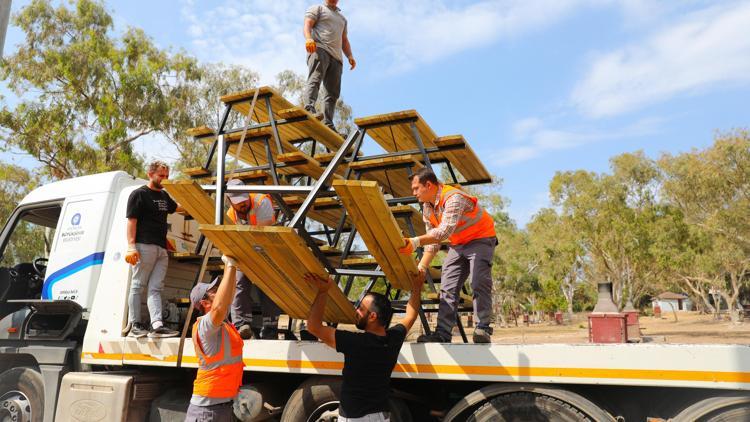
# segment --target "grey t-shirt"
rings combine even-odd
[[[199,339],[201,348],[208,357],[215,354],[220,350],[221,334],[221,325],[216,326],[212,321],[209,314],[207,314],[199,319],[197,332]],[[232,399],[222,399],[208,398],[192,395],[190,403],[199,406],[210,406],[230,401]]]
[[[315,23],[312,29],[312,38],[316,43],[317,47],[322,48],[340,62],[343,62],[342,57],[342,37],[347,31],[347,21],[338,8],[333,8],[324,4],[320,4],[309,7],[305,14],[305,18],[312,19]]]

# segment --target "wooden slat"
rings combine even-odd
[[[401,245],[402,236],[395,220],[387,205],[377,184],[371,181],[334,181],[333,186],[352,219],[360,235],[367,246],[370,253],[381,266],[387,278],[394,287],[401,289],[410,289],[411,279],[417,272],[416,264],[412,256],[399,254],[398,249]]]
[[[275,120],[304,116],[308,118],[298,122],[278,125],[279,133],[282,139],[286,141],[310,137],[332,150],[337,150],[343,143],[343,138],[337,133],[325,125],[304,109],[293,105],[271,87],[264,86],[260,88],[260,95],[269,95],[274,113]],[[233,102],[232,108],[244,116],[248,113],[255,89],[251,89],[230,94],[220,97],[224,103]],[[265,123],[270,121],[267,107],[264,99],[260,98],[256,103],[253,115],[253,120],[258,123]]]
[[[271,226],[265,227],[200,225],[201,231],[225,253],[235,256],[242,271],[254,275],[251,279],[255,283],[292,318],[306,319],[313,301],[317,293],[316,289],[303,280],[304,275],[311,272],[324,276],[328,276],[322,266],[299,236],[292,228]],[[329,289],[329,302],[324,313],[324,321],[334,323],[354,323],[355,313],[353,306],[338,287]]]
[[[366,127],[373,124],[389,124],[385,126],[368,128],[367,134],[371,137],[387,151],[391,152],[411,150],[417,148],[409,123],[396,123],[396,121],[403,119],[416,119],[415,124],[418,132],[425,147],[435,146],[433,141],[438,137],[422,117],[414,110],[403,111],[384,114],[355,119],[354,123],[361,127]]]
[[[463,149],[454,149],[440,152],[440,154],[450,162],[452,166],[460,172],[467,181],[489,180],[491,176],[477,155],[461,135],[453,135],[435,139],[435,143],[438,148],[444,148],[449,146],[462,145]]]
[[[214,211],[215,207],[213,201],[199,185],[193,181],[177,181],[165,180],[162,183],[167,191],[177,203],[178,203],[197,221],[202,224],[212,223],[214,220]]]
[[[229,180],[230,178],[237,179],[241,180],[247,184],[263,184],[270,179],[270,175],[266,171],[260,170],[255,170],[253,171],[248,171],[228,173],[225,176],[225,180]],[[215,183],[215,176],[199,179],[203,183],[207,183],[211,184]]]
[[[186,132],[188,136],[197,137],[213,135],[214,133],[213,129],[210,128],[206,126],[201,126],[199,127],[191,128],[186,131]]]
[[[210,171],[207,169],[203,167],[194,167],[192,168],[186,168],[182,169],[181,173],[193,177],[210,175]]]

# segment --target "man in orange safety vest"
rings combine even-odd
[[[198,283],[191,291],[190,298],[194,308],[202,314],[193,326],[192,339],[199,365],[185,422],[195,422],[208,420],[221,421],[234,421],[232,404],[239,391],[242,381],[244,363],[242,357],[243,341],[234,326],[226,320],[236,287],[235,279],[237,265],[232,257],[221,256],[226,266],[220,283],[218,277],[212,283]]]
[[[441,289],[437,329],[433,334],[420,336],[417,342],[451,342],[452,330],[457,320],[456,316],[460,290],[466,280],[470,277],[474,310],[478,322],[473,334],[473,343],[490,343],[492,331],[490,324],[492,315],[492,281],[491,272],[494,250],[498,243],[493,219],[478,203],[477,198],[457,188],[440,183],[430,168],[421,168],[411,176],[411,185],[414,196],[422,203],[426,234],[416,237],[404,238],[404,245],[399,251],[405,254],[412,254],[419,246],[424,246],[424,253],[418,265],[420,276],[424,278],[431,262],[438,250],[442,241],[449,240],[449,249],[442,266]]]

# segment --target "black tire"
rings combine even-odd
[[[41,374],[35,370],[30,368],[19,367],[8,370],[0,375],[0,420],[5,420],[6,416],[11,421],[13,416],[17,416],[17,420],[21,420],[25,417],[32,422],[42,422],[44,415],[44,384]]]
[[[339,416],[338,410],[341,391],[342,378],[334,377],[310,377],[295,390],[287,402],[279,422],[307,422],[332,421]],[[390,422],[412,422],[412,418],[407,405],[401,399],[390,398]]]
[[[339,396],[340,398],[342,379],[335,377],[310,377],[301,384],[293,393],[290,397],[285,407],[281,417],[280,422],[296,422],[319,421],[333,420],[333,415],[338,416]]]
[[[683,411],[673,419],[676,422],[723,422],[746,421],[750,420],[750,395],[730,395],[723,397],[715,397],[702,400],[692,405]]]
[[[477,409],[467,420],[471,422],[483,422],[487,421],[498,422],[514,422],[518,421],[531,422],[545,422],[549,421],[564,422],[584,422],[593,421],[585,413],[565,402],[550,396],[528,392],[514,392],[508,394],[504,394],[493,398]]]

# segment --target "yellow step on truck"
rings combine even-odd
[[[130,191],[145,183],[123,172],[110,172],[51,183],[33,190],[14,210],[0,236],[0,421],[183,421],[197,365],[191,338],[131,338],[124,336],[131,268],[123,259],[127,248],[125,208]],[[392,374],[391,421],[466,420],[642,421],[647,420],[702,421],[750,421],[750,345],[626,344],[404,344]],[[234,408],[237,420],[336,421],[343,356],[324,345],[313,341],[247,340],[244,349],[245,379]],[[164,293],[166,323],[181,331],[189,323],[184,301],[197,278],[201,262],[179,259],[179,253],[170,261]],[[191,252],[199,235],[195,223],[178,215],[171,215],[169,235],[178,252]]]

